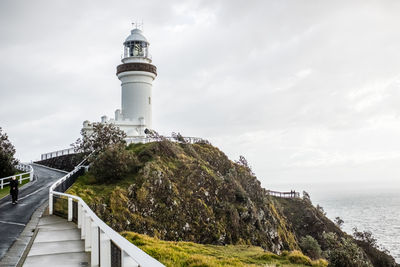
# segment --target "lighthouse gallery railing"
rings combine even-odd
[[[131,243],[110,227],[99,218],[80,197],[64,193],[75,181],[78,177],[84,173],[85,167],[78,165],[74,170],[63,177],[53,184],[49,190],[49,213],[65,217],[70,221],[76,222],[81,231],[81,237],[85,242],[85,251],[91,252],[91,266],[112,267],[128,267],[139,266],[144,267],[148,266],[154,267],[165,266]]]

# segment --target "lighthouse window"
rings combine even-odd
[[[150,106],[151,103],[151,97],[148,98],[149,104]]]
[[[148,51],[148,45],[146,42],[140,41],[129,41],[125,43],[124,43],[126,50],[125,54],[131,57],[147,57]]]

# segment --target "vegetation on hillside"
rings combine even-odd
[[[259,246],[265,250],[278,254],[287,251],[301,250],[311,258],[326,257],[330,262],[330,266],[371,266],[375,259],[350,236],[341,231],[337,225],[325,217],[323,209],[314,207],[306,193],[305,199],[282,199],[268,196],[252,172],[244,158],[236,162],[230,161],[223,152],[206,142],[191,144],[183,142],[171,142],[161,138],[159,142],[144,144],[132,144],[127,147],[109,146],[94,159],[90,171],[79,179],[69,191],[80,196],[96,211],[101,218],[117,231],[129,231],[151,236],[158,239],[172,241],[186,241],[204,244],[220,245]],[[389,260],[387,264],[374,266],[397,266]],[[387,259],[393,259],[386,255]]]
[[[118,187],[105,199],[97,199],[91,203],[102,217],[118,231],[128,230],[151,235],[165,240],[186,241],[210,244],[250,244],[260,246],[270,251],[276,252],[299,249],[298,243],[292,233],[290,227],[266,195],[265,190],[261,188],[260,183],[249,170],[248,166],[232,162],[221,151],[207,143],[188,144],[165,141],[143,144],[131,144],[123,154],[130,153],[124,156],[127,167],[125,177],[131,179],[129,187]],[[110,165],[120,165],[119,157],[114,154],[113,147],[108,147],[102,155],[109,164],[93,164],[87,178],[98,184],[104,183],[104,178],[99,179],[95,174],[110,172]],[[78,184],[72,188],[78,193],[91,194],[91,187]],[[107,182],[117,184],[121,177],[110,175]],[[103,203],[110,203],[106,207]]]

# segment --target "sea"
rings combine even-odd
[[[361,192],[347,192],[343,194],[331,194],[324,196],[320,196],[316,198],[311,197],[313,204],[322,206],[329,219],[333,220],[339,216],[344,222],[342,230],[350,234],[354,233],[353,228],[357,227],[358,231],[371,231],[377,242],[380,248],[387,249],[395,259],[397,263],[400,263],[400,192],[389,192],[378,190],[380,191]]]

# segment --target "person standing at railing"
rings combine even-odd
[[[18,181],[17,181],[15,176],[13,176],[10,182],[10,192],[12,199],[12,204],[17,204],[18,202]]]

